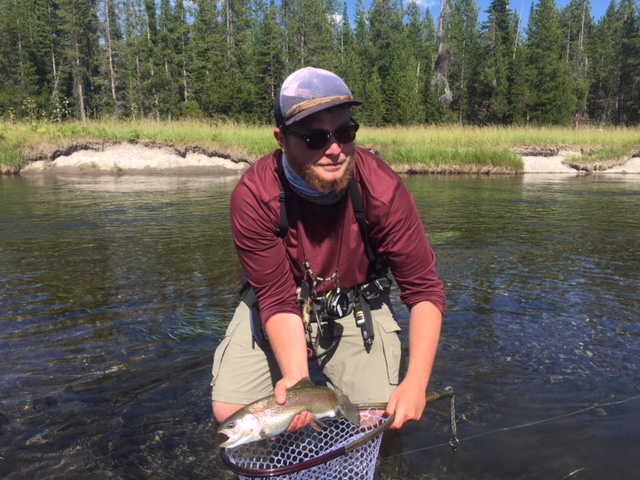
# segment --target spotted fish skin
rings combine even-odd
[[[229,448],[275,436],[285,431],[297,414],[307,411],[312,414],[312,426],[317,429],[322,428],[322,419],[341,416],[358,426],[360,425],[360,414],[357,406],[351,403],[347,397],[327,387],[316,386],[306,378],[287,390],[287,400],[282,406],[277,403],[273,394],[247,405],[224,421],[217,430],[217,434],[222,434],[229,438],[219,446]]]

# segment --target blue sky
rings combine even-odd
[[[538,0],[510,0],[511,9],[519,12],[523,9],[523,29],[527,25],[529,13],[531,9],[532,2],[538,2]],[[611,0],[591,0],[591,15],[597,23],[604,14]],[[440,0],[417,0],[419,5],[423,8],[429,8],[435,20],[438,19],[440,7]],[[485,12],[488,8],[492,0],[477,0],[480,8],[480,20],[486,18]],[[556,4],[560,9],[569,4],[571,0],[556,0]],[[347,0],[351,11],[355,9],[356,0]],[[350,20],[353,22],[356,13],[350,13]],[[369,8],[370,0],[365,0],[365,8]],[[409,0],[404,0],[405,4]]]

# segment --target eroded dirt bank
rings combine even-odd
[[[255,158],[246,158],[227,152],[211,151],[197,145],[179,147],[149,143],[122,143],[78,142],[62,146],[42,146],[22,153],[32,162],[17,171],[4,173],[19,173],[23,175],[124,175],[128,174],[173,175],[204,175],[237,174],[242,172],[252,164]],[[393,165],[399,173],[568,173],[576,174],[581,172],[620,173],[640,173],[640,150],[627,159],[596,164],[581,164],[567,160],[570,156],[581,152],[577,150],[560,149],[553,147],[515,147],[514,151],[522,156],[524,165],[523,172],[498,172],[491,169],[459,172],[421,170],[417,165]]]

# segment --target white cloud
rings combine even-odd
[[[342,15],[337,13],[333,13],[335,14],[328,15],[329,20],[335,25],[340,25],[342,22]]]
[[[424,9],[430,9],[440,3],[439,0],[409,0],[411,1],[409,3],[413,2],[417,3],[418,6]]]

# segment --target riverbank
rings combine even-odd
[[[78,175],[82,176],[103,175],[217,175],[241,173],[249,167],[253,160],[193,145],[181,149],[162,144],[112,143],[83,142],[68,145],[64,148],[36,149],[25,152],[32,160],[17,172],[22,175]],[[586,165],[569,161],[576,152],[574,150],[531,148],[519,148],[518,152],[522,157],[523,169],[512,173],[561,173],[576,174],[581,172],[594,173],[640,173],[640,157],[634,157],[623,160]],[[393,168],[400,173],[434,173],[427,170],[423,171],[410,164],[392,164]]]
[[[0,174],[80,174],[84,175],[169,174],[216,174],[241,172],[263,155],[277,147],[273,137],[273,127],[222,122],[189,121],[157,122],[146,121],[115,121],[18,124],[0,124]],[[640,129],[636,128],[484,127],[467,127],[452,125],[406,127],[362,127],[358,134],[358,145],[377,153],[397,172],[411,174],[507,174],[618,171],[638,172],[635,158],[640,157]]]
[[[43,174],[48,175],[123,175],[136,174],[161,175],[165,174],[182,175],[212,175],[231,174],[243,172],[250,164],[246,161],[222,156],[218,153],[209,151],[201,147],[193,146],[181,150],[164,145],[124,144],[89,144],[69,146],[66,152],[56,152],[61,155],[53,154],[54,160],[40,159],[31,162],[20,170],[21,175]],[[40,157],[45,152],[39,152]]]

